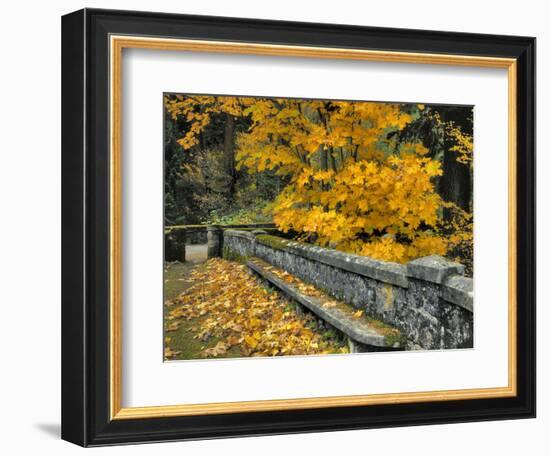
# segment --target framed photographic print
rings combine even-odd
[[[535,38],[86,9],[62,17],[63,270],[62,302],[62,438],[83,446],[533,417],[535,413],[535,83]]]

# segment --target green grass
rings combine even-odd
[[[174,263],[166,263],[164,273],[164,300],[167,301],[175,298],[187,289],[192,284],[184,280],[188,277],[191,271],[196,265],[189,263],[172,262]]]

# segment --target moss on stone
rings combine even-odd
[[[369,316],[365,316],[365,318],[371,326],[372,326],[380,333],[384,336],[385,346],[392,347],[396,344],[403,347],[406,342],[406,339],[398,329],[382,321],[375,318]]]
[[[289,241],[285,239],[275,236],[267,234],[262,234],[257,236],[256,237],[257,241],[262,244],[277,250],[283,250],[288,247]]]
[[[393,334],[385,335],[384,340],[386,346],[391,347],[406,347],[407,341],[406,337],[398,331],[396,330],[397,331]]]
[[[232,227],[227,228],[223,226],[220,227],[225,230],[241,231],[245,231],[250,232],[259,230],[275,232],[278,230],[276,228],[264,227],[239,228],[230,228]]]
[[[387,284],[383,284],[383,289],[385,294],[384,305],[383,307],[385,311],[387,311],[393,308],[394,298],[393,292],[393,288],[391,285]]]
[[[225,246],[224,245],[222,253],[222,257],[227,260],[232,261],[238,262],[244,264],[245,264],[248,258],[249,257],[241,255]]]

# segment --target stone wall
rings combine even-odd
[[[165,227],[165,261],[185,261],[185,245],[208,244],[208,231],[209,225],[177,225],[175,226],[169,226]],[[247,230],[251,231],[259,229],[263,229],[272,232],[276,231],[274,223],[260,223],[258,224],[219,225],[210,225],[213,227],[219,227],[222,229],[232,229]]]
[[[175,226],[169,226],[165,228],[165,234],[175,234],[183,230],[185,233],[185,243],[188,245],[203,244],[207,244],[207,231],[208,225],[177,225]],[[241,230],[246,229],[253,230],[260,229],[273,230],[275,229],[275,225],[271,223],[260,223],[256,224],[246,224],[224,225],[218,225],[225,229],[236,229]]]
[[[186,229],[186,245],[190,245],[207,244],[207,231],[206,227],[201,227],[199,228],[194,228]]]
[[[224,230],[223,235],[223,246],[222,250],[224,258],[239,260],[242,260],[250,256],[254,256],[254,252],[256,240],[256,234],[246,231],[228,230]]]
[[[308,282],[332,296],[365,311],[367,315],[381,320],[401,330],[413,347],[426,349],[471,348],[473,344],[473,280],[464,276],[464,267],[438,256],[424,257],[403,265],[287,240],[259,232],[242,232],[235,230],[223,230],[223,255],[229,258],[238,259],[255,256]]]

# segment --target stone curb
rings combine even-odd
[[[246,264],[249,268],[283,292],[292,299],[309,309],[319,317],[327,322],[355,341],[363,344],[377,347],[396,348],[387,345],[385,336],[379,333],[365,322],[359,321],[351,321],[349,317],[344,314],[344,312],[337,308],[327,308],[322,305],[319,299],[309,296],[304,295],[295,287],[278,278],[273,274],[265,270],[259,265],[252,260],[248,260]]]
[[[311,246],[293,241],[281,240],[275,236],[265,235],[257,238],[257,242],[261,244],[269,247],[287,251],[305,258],[316,261],[384,282],[406,288],[408,287],[408,280],[406,274],[406,266],[401,264],[372,259],[367,257],[351,254],[316,246]],[[277,239],[277,246],[274,246],[270,243],[268,238]]]

